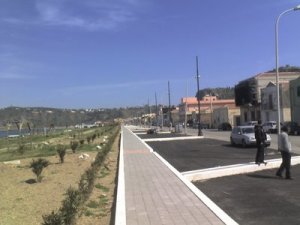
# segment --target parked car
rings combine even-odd
[[[277,131],[277,122],[275,121],[268,121],[266,122],[262,125],[263,129],[266,133],[276,133]]]
[[[232,129],[232,128],[231,124],[227,122],[225,122],[221,123],[218,127],[218,130],[227,131],[233,130]]]
[[[242,125],[247,126],[253,126],[259,123],[257,122],[259,121],[250,121],[246,122]]]
[[[254,130],[254,126],[238,126],[233,128],[230,137],[230,141],[232,145],[242,145],[243,147],[252,146],[256,145],[256,140]],[[270,135],[266,134],[267,138],[266,143],[265,141],[266,147],[271,145],[271,139]]]
[[[157,132],[157,130],[155,129],[148,129],[147,132],[147,134],[156,134]]]
[[[282,126],[282,127],[286,127],[288,131],[289,134],[296,135],[300,135],[300,127],[297,122],[293,122],[289,121],[291,122],[285,122]]]
[[[201,124],[201,129],[208,129],[209,128],[209,124],[207,124],[201,123],[200,126]],[[193,123],[192,129],[193,128],[194,129],[198,129],[198,123]]]

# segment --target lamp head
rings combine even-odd
[[[296,10],[300,10],[300,5],[299,5],[294,8],[295,12]]]

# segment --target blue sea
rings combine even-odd
[[[21,136],[25,135],[29,135],[30,133],[30,131],[28,129],[24,129],[20,131],[16,129],[17,130],[10,130],[8,131],[4,130],[0,130],[0,138],[4,138],[11,135],[21,135]],[[45,134],[49,132],[49,129],[47,128],[35,128],[32,132],[34,134]],[[62,130],[62,128],[57,128],[52,131],[56,132]]]
[[[12,130],[6,131],[0,130],[0,138],[2,138],[12,135],[25,135],[29,133],[28,130],[23,130],[20,132],[17,130]]]

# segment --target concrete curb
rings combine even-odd
[[[126,225],[126,210],[125,191],[125,183],[124,164],[124,158],[123,151],[124,153],[123,146],[123,131],[124,127],[122,127],[120,145],[119,161],[118,180],[117,195],[116,206],[115,221],[115,225]]]
[[[249,163],[242,164],[238,164],[226,166],[217,167],[200,170],[189,171],[185,172],[182,173],[183,176],[190,181],[197,181],[215,178],[220,177],[229,176],[233,175],[249,173],[259,171],[276,168],[280,168],[279,167],[282,161],[281,158],[279,159],[266,160],[267,164],[267,165],[262,164],[259,166],[253,162]],[[294,156],[291,160],[291,164],[293,165],[300,164],[300,156]]]
[[[196,139],[202,139],[205,137],[201,136],[190,136],[186,137],[180,137],[164,138],[157,138],[141,139],[146,142],[147,140],[147,142],[160,141],[166,141],[177,140],[181,140]]]

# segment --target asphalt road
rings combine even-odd
[[[256,149],[255,147],[249,147],[245,148],[235,147],[231,146],[228,142],[212,139],[203,138],[205,139],[183,140],[172,141],[162,142],[148,142],[147,144],[149,145],[179,171],[181,172],[215,167],[219,166],[223,166],[244,163],[253,162],[255,161]],[[266,154],[265,159],[281,158],[278,152],[272,149],[266,148]]]
[[[217,140],[221,140],[229,142],[230,138],[230,131],[220,131],[212,129],[213,130],[208,129],[204,129],[202,130],[205,138],[212,138]],[[289,135],[289,139],[290,139],[292,146],[293,153],[300,154],[300,136],[294,135]],[[277,134],[270,134],[271,138],[272,139],[270,148],[277,149],[278,149],[277,142]],[[193,129],[187,128],[187,134],[190,135],[197,135],[198,131],[197,129]],[[184,132],[184,129],[181,131]]]
[[[249,174],[238,175],[234,176],[228,176],[195,183],[194,184],[239,224],[248,225],[300,225],[300,194],[299,190],[300,184],[300,166],[298,165],[292,168],[292,175],[295,180],[286,180],[275,176],[276,170],[266,170]]]

